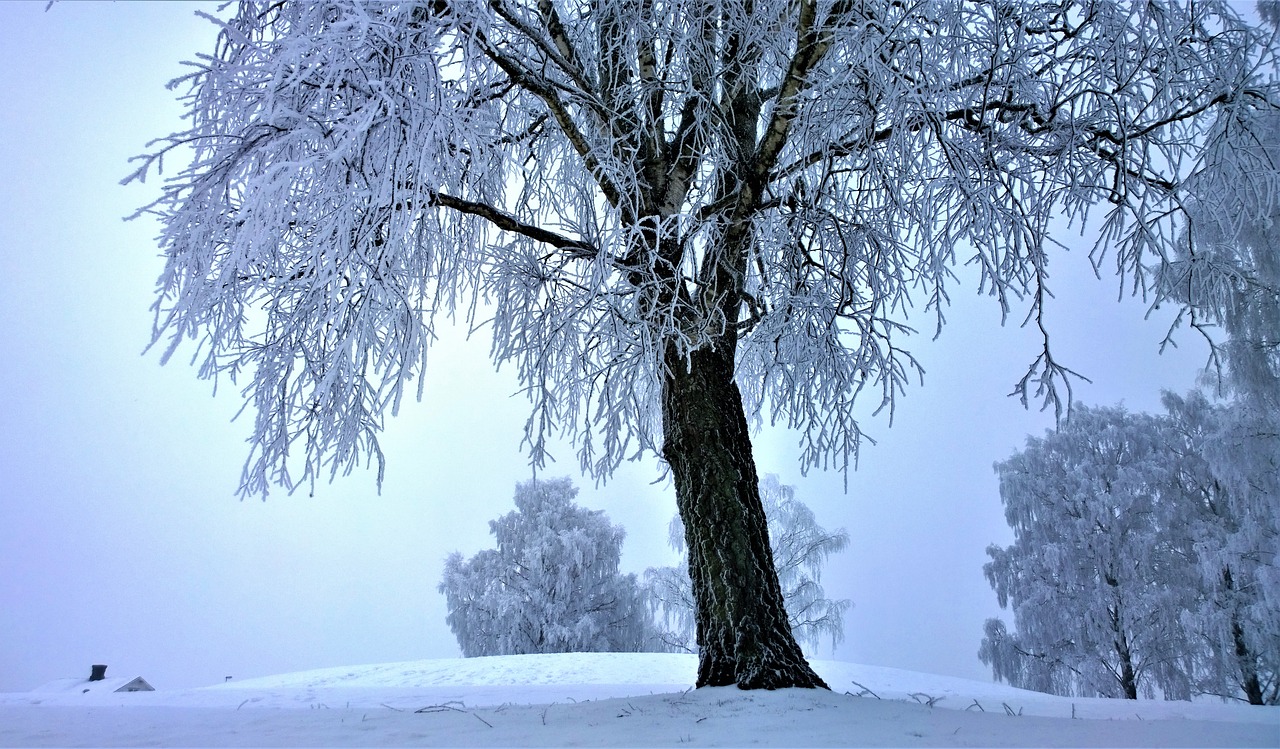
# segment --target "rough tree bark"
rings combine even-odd
[[[734,364],[730,345],[702,348],[685,357],[668,345],[662,398],[665,438],[663,453],[674,475],[679,512],[685,528],[691,581],[696,607],[696,631],[700,648],[697,687],[735,684],[743,688],[828,687],[809,666],[791,632],[773,560],[741,395],[733,379]]]

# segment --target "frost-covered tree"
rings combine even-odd
[[[1275,704],[1280,688],[1280,432],[1258,432],[1252,407],[1237,399],[1215,405],[1198,391],[1183,397],[1165,393],[1166,415],[1131,414],[1119,409],[1078,408],[1066,424],[997,467],[1006,515],[1017,539],[1010,548],[991,547],[985,571],[1004,606],[1012,602],[1017,630],[1011,633],[999,620],[988,620],[979,655],[997,678],[1028,688],[1064,694],[1149,695],[1158,689],[1166,698],[1210,694],[1261,704]]]
[[[1280,704],[1280,428],[1260,429],[1255,399],[1245,398],[1222,404],[1211,403],[1202,393],[1194,392],[1184,397],[1166,393],[1164,399],[1170,425],[1179,439],[1170,445],[1169,469],[1173,490],[1181,499],[1163,521],[1166,534],[1183,537],[1181,543],[1193,564],[1188,579],[1200,590],[1194,605],[1183,613],[1184,628],[1199,637],[1193,680],[1197,692],[1244,700],[1252,704]]]
[[[687,557],[684,553],[684,529],[677,513],[670,522],[668,539],[671,547],[682,553],[680,563],[674,566],[652,567],[645,570],[642,585],[643,594],[654,618],[657,631],[664,648],[677,652],[698,652],[695,611],[696,607],[687,565]]]
[[[1191,696],[1191,635],[1185,631],[1179,614],[1193,606],[1196,586],[1187,583],[1191,565],[1177,538],[1161,531],[1178,497],[1167,490],[1168,445],[1173,441],[1166,419],[1119,409],[1076,406],[1068,420],[1042,438],[1029,437],[1025,449],[996,466],[1005,516],[1016,537],[1011,547],[990,546],[984,572],[996,592],[1001,607],[1012,607],[1017,634],[1007,632],[1001,622],[989,620],[979,656],[1001,677],[1016,685],[1064,694],[1138,698],[1139,694],[1184,698]]]
[[[456,551],[447,558],[439,590],[446,595],[448,622],[465,656],[577,652],[636,652],[654,649],[655,632],[635,575],[618,572],[624,529],[611,524],[602,511],[590,511],[573,503],[578,491],[568,478],[531,481],[517,485],[515,495],[516,509],[489,523],[498,548],[483,550],[466,560]]]
[[[625,458],[655,452],[669,465],[686,534],[701,647],[697,685],[821,686],[790,632],[766,532],[748,424],[765,416],[799,431],[804,467],[851,467],[862,435],[854,404],[868,390],[887,409],[918,366],[904,346],[907,308],[919,304],[941,328],[957,262],[965,261],[1000,308],[1044,327],[1053,218],[1098,218],[1118,275],[1157,302],[1170,296],[1148,268],[1168,264],[1201,149],[1224,154],[1225,122],[1280,107],[1272,70],[1276,39],[1242,20],[1228,3],[959,0],[424,0],[417,2],[243,0],[220,26],[217,42],[175,86],[186,87],[187,129],[159,141],[133,176],[146,177],[176,148],[195,153],[146,210],[159,218],[164,255],[154,333],[169,353],[193,337],[201,375],[240,378],[255,419],[242,490],[254,494],[383,460],[376,437],[426,363],[437,319],[462,312],[492,332],[495,363],[512,363],[533,403],[525,438],[538,465],[551,435],[570,437],[587,472],[604,478]],[[1052,354],[1046,341],[1015,392],[1062,406],[1069,372]],[[1268,167],[1229,187],[1277,193],[1277,170]]]
[[[1240,117],[1224,116],[1217,123],[1216,149],[1206,153],[1203,168],[1189,184],[1188,218],[1201,231],[1184,237],[1177,260],[1163,269],[1171,297],[1193,303],[1182,316],[1208,336],[1215,325],[1227,336],[1211,380],[1226,401],[1215,406],[1201,393],[1165,396],[1165,407],[1184,441],[1178,447],[1177,478],[1188,499],[1188,513],[1181,525],[1195,529],[1195,556],[1205,594],[1195,616],[1207,650],[1198,677],[1202,691],[1242,697],[1254,705],[1280,701],[1280,526],[1280,323],[1280,196],[1272,191],[1238,190],[1233,187],[1280,163],[1280,112],[1273,110]],[[1260,8],[1273,27],[1280,30],[1280,3]]]
[[[761,481],[760,494],[768,524],[768,534],[790,627],[799,642],[816,646],[827,639],[833,647],[843,640],[843,616],[852,603],[846,599],[827,599],[820,582],[822,570],[829,556],[844,550],[850,541],[844,528],[828,531],[817,524],[814,514],[804,503],[796,499],[794,487],[781,484],[776,475],[768,474]],[[667,647],[696,653],[698,644],[694,601],[687,563],[685,530],[677,514],[669,525],[669,543],[681,556],[680,565],[669,567],[651,568],[645,571],[644,589]]]
[[[1203,594],[1192,625],[1205,639],[1197,680],[1200,690],[1263,704],[1280,702],[1280,435],[1280,243],[1280,193],[1234,188],[1280,163],[1280,112],[1274,110],[1220,117],[1203,167],[1189,183],[1188,220],[1200,231],[1187,234],[1178,246],[1178,259],[1163,270],[1170,297],[1192,304],[1181,317],[1209,336],[1215,326],[1227,337],[1209,380],[1226,400],[1214,405],[1203,394],[1165,395],[1164,406],[1183,441],[1176,445],[1175,482],[1185,494],[1187,512],[1173,525],[1189,531]],[[1280,4],[1268,3],[1259,8],[1273,29],[1280,30]]]

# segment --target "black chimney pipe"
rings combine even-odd
[[[107,665],[96,664],[91,666],[91,674],[88,680],[91,682],[104,680],[107,667]]]

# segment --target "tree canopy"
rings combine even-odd
[[[1152,696],[1157,686],[1168,696],[1185,699],[1191,694],[1180,659],[1188,658],[1191,650],[1177,615],[1189,606],[1180,551],[1162,531],[1172,502],[1162,471],[1168,470],[1166,425],[1155,417],[1121,410],[1078,406],[1064,427],[1041,438],[1028,438],[1026,449],[997,465],[1006,517],[1016,537],[1013,546],[987,548],[992,560],[983,568],[1003,607],[1012,604],[1018,635],[1011,652],[1001,652],[1000,631],[989,626],[980,657],[993,665],[996,676],[1017,684],[1063,694],[1120,697]]]
[[[190,128],[160,141],[133,176],[144,178],[173,147],[190,146],[196,155],[147,210],[161,218],[167,267],[161,279],[155,338],[200,339],[201,375],[247,375],[257,420],[245,491],[295,481],[286,461],[301,447],[304,480],[375,455],[382,419],[425,365],[437,317],[458,310],[489,314],[495,362],[514,362],[534,405],[526,433],[536,463],[551,433],[577,436],[583,468],[603,475],[629,454],[661,444],[657,402],[665,342],[690,352],[732,329],[747,408],[802,430],[805,464],[846,466],[860,439],[852,403],[869,386],[887,406],[917,366],[902,344],[905,308],[914,303],[943,320],[956,262],[970,263],[1003,311],[1035,322],[1048,298],[1052,219],[1083,219],[1098,207],[1116,270],[1138,289],[1164,294],[1148,274],[1172,258],[1185,181],[1209,152],[1237,167],[1227,178],[1274,205],[1275,171],[1237,165],[1232,133],[1278,105],[1269,75],[1275,38],[1242,22],[1226,3],[726,2],[599,0],[582,4],[437,0],[427,3],[243,2],[221,28],[216,48],[173,86],[185,90]],[[1047,345],[1016,391],[1056,402],[1065,371],[1053,357]]]

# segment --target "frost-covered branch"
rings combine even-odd
[[[1109,255],[1128,290],[1189,311],[1198,327],[1220,319],[1232,304],[1200,268],[1225,268],[1244,294],[1273,294],[1277,283],[1235,222],[1209,229],[1216,194],[1257,206],[1274,203],[1280,171],[1250,145],[1277,104],[1275,35],[1241,20],[1227,3],[926,2],[900,3],[595,0],[579,6],[555,0],[292,3],[246,1],[218,24],[218,44],[178,81],[188,113],[187,129],[154,143],[130,178],[145,179],[179,146],[192,154],[191,166],[167,178],[147,212],[161,220],[166,268],[160,280],[153,339],[168,352],[190,339],[203,377],[234,377],[256,417],[243,489],[257,493],[378,461],[381,421],[422,374],[438,314],[464,310],[473,329],[489,322],[495,362],[513,364],[532,403],[525,439],[536,465],[554,436],[573,440],[583,469],[606,477],[621,461],[664,444],[658,404],[667,351],[732,350],[747,415],[798,430],[804,467],[853,468],[863,437],[860,402],[891,414],[907,383],[924,375],[906,343],[921,312],[940,334],[964,263],[1002,311],[1043,326],[1055,218],[1102,220],[1095,265]],[[1070,368],[1051,355],[1047,343],[1015,392],[1059,409],[1070,400]]]

